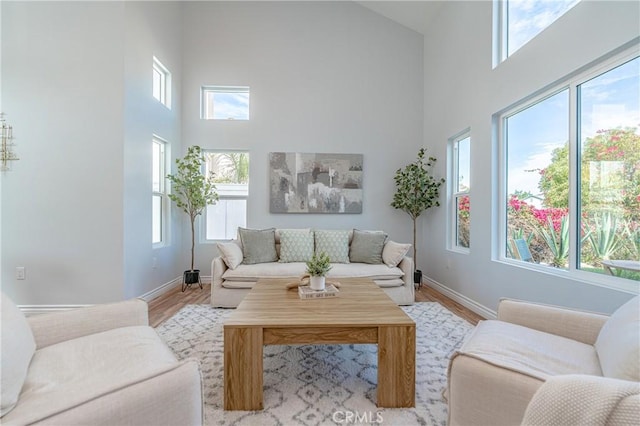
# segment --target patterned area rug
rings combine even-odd
[[[402,308],[417,324],[416,391],[416,407],[411,409],[380,409],[376,407],[377,363],[377,345],[324,345],[266,346],[264,350],[264,411],[223,411],[223,321],[233,310],[213,308],[209,305],[188,305],[158,327],[157,332],[180,359],[192,357],[200,360],[204,381],[206,425],[318,425],[351,424],[416,425],[446,425],[447,406],[442,394],[446,386],[446,370],[450,356],[462,343],[474,327],[437,303],[418,303]]]

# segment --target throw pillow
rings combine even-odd
[[[280,236],[280,257],[279,262],[287,263],[288,262],[305,262],[311,259],[314,251],[314,236],[311,229],[283,229],[278,231]]]
[[[12,301],[3,292],[0,296],[1,322],[2,326],[1,341],[2,350],[0,357],[0,372],[1,376],[0,397],[1,404],[0,411],[0,416],[3,416],[13,409],[16,404],[25,380],[30,362],[35,352],[36,344],[30,327],[25,316]]]
[[[355,263],[380,264],[382,263],[382,253],[387,234],[381,231],[361,231],[354,228],[353,235],[350,247],[349,256],[350,262]]]
[[[602,371],[605,377],[634,381],[640,381],[640,342],[638,337],[640,333],[640,297],[636,296],[616,310],[604,324],[595,343],[595,347],[599,358]]]
[[[315,251],[317,254],[324,252],[328,255],[332,263],[349,263],[349,237],[350,231],[346,230],[314,230],[315,244]]]
[[[218,242],[217,245],[218,249],[223,260],[227,267],[233,270],[240,264],[242,263],[244,258],[242,249],[237,243],[233,242],[226,243]]]
[[[383,263],[390,267],[396,267],[402,260],[411,247],[411,244],[404,244],[395,242],[390,240],[384,246],[382,253],[382,257]]]
[[[260,230],[238,228],[238,231],[243,249],[244,258],[242,263],[247,264],[252,264],[274,262],[278,260],[275,243],[275,228]]]

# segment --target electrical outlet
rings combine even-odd
[[[25,280],[25,276],[26,272],[25,267],[16,267],[16,279],[19,280]]]

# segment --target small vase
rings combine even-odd
[[[324,290],[325,288],[325,277],[323,276],[311,276],[310,279],[310,288],[313,290]]]

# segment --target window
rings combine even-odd
[[[579,2],[581,0],[498,0],[497,4],[499,17],[498,22],[499,28],[498,32],[499,38],[500,61],[503,61],[544,30]]]
[[[166,173],[165,170],[166,165],[165,154],[165,149],[166,143],[155,136],[152,141],[152,244],[157,245],[165,243],[165,226],[167,214],[166,210],[167,200],[165,178]]]
[[[501,115],[501,135],[505,160],[503,257],[529,262],[549,268],[563,269],[576,276],[607,285],[630,288],[610,275],[640,282],[640,60],[636,53],[620,55],[569,80],[560,88],[517,107]]]
[[[203,119],[226,120],[249,120],[249,104],[250,94],[249,87],[233,87],[211,86],[203,86],[201,94],[202,108],[201,114]]]
[[[156,99],[168,108],[171,108],[170,98],[171,100],[171,75],[166,67],[154,56],[153,59],[153,68],[152,91],[153,97]]]
[[[238,227],[246,227],[247,219],[247,204],[249,184],[249,153],[232,151],[218,152],[206,151],[204,155],[206,160],[205,164],[206,174],[213,172],[219,199],[216,204],[207,206],[205,214],[205,240],[227,240],[236,238]]]
[[[451,177],[450,181],[452,190],[450,200],[451,221],[450,219],[452,233],[450,247],[455,248],[469,249],[470,245],[470,191],[471,187],[470,180],[470,145],[471,141],[469,129],[461,134],[450,139],[450,149],[452,161]]]

